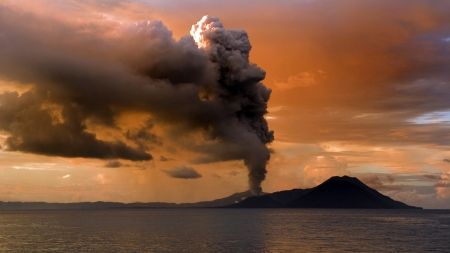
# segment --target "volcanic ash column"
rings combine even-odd
[[[218,122],[216,128],[222,141],[235,144],[244,152],[243,156],[245,164],[249,171],[249,186],[251,191],[258,196],[262,192],[261,183],[265,178],[267,172],[266,165],[270,158],[270,154],[266,144],[274,141],[274,132],[269,130],[267,122],[263,116],[267,113],[267,104],[272,90],[264,86],[261,82],[265,77],[265,71],[248,61],[251,48],[247,33],[243,30],[226,30],[217,17],[204,16],[198,23],[192,26],[191,33],[197,45],[205,51],[215,68],[217,85],[214,91],[214,98],[226,105],[230,112],[225,115],[222,122]]]

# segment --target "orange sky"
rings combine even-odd
[[[112,61],[116,55],[108,53],[109,48],[97,49],[98,40],[114,40],[116,28],[144,20],[162,20],[177,40],[189,33],[191,26],[207,14],[219,17],[226,29],[244,29],[248,33],[251,44],[250,60],[266,71],[265,85],[272,89],[267,118],[276,140],[268,145],[272,152],[266,179],[262,185],[265,192],[315,186],[332,175],[354,175],[381,192],[408,204],[432,208],[450,208],[450,3],[446,1],[358,1],[354,0],[334,1],[271,1],[267,0],[231,1],[140,1],[64,0],[15,1],[1,0],[0,8],[8,25],[0,26],[0,39],[18,35],[56,50]],[[149,161],[107,160],[88,158],[70,158],[9,151],[5,141],[12,133],[0,130],[0,142],[4,150],[0,151],[0,201],[52,201],[61,202],[84,201],[151,201],[186,202],[213,199],[247,189],[247,172],[242,160],[217,162],[205,164],[194,161],[198,151],[186,148],[189,138],[198,139],[197,133],[181,138],[176,129],[157,123],[152,130],[160,144],[153,141],[149,150],[154,159]],[[128,111],[115,118],[118,128],[109,128],[92,121],[86,122],[89,133],[95,133],[100,140],[116,141],[122,129],[138,129],[144,126],[148,114]],[[34,83],[12,79],[0,73],[0,93],[17,91],[21,94],[34,87]],[[203,176],[195,179],[171,178],[168,172],[182,165],[193,169]],[[71,37],[68,29],[77,30],[82,36]],[[59,106],[47,105],[57,114]],[[0,56],[8,54],[7,48],[0,51]]]

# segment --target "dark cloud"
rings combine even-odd
[[[168,158],[164,156],[160,156],[160,157],[159,161],[166,162],[167,161],[171,161],[176,160],[172,158]]]
[[[429,180],[434,181],[438,181],[440,178],[440,176],[433,175],[429,174],[426,174],[422,176]]]
[[[153,133],[151,131],[154,126],[154,122],[150,119],[148,119],[144,126],[136,130],[128,130],[124,135],[128,140],[132,141],[139,147],[144,150],[149,150],[151,146],[156,145],[161,147],[162,143],[158,137]]]
[[[31,90],[20,95],[16,92],[7,92],[0,95],[0,129],[8,132],[11,134],[6,140],[7,150],[12,151],[20,151],[46,155],[56,155],[68,157],[79,157],[111,159],[118,158],[127,159],[136,161],[141,160],[148,160],[153,159],[151,155],[142,150],[133,148],[128,146],[122,141],[108,142],[97,139],[95,134],[86,131],[86,126],[77,113],[77,107],[75,106],[64,108],[61,113],[63,121],[59,121],[48,109],[43,108],[43,101],[36,90]]]
[[[173,178],[186,179],[195,179],[200,178],[203,176],[191,167],[188,167],[184,165],[181,165],[174,168],[170,170],[161,170],[164,172],[169,176]]]
[[[226,30],[216,17],[205,17],[191,28],[191,36],[184,36],[177,41],[161,21],[142,21],[134,24],[110,26],[102,23],[79,24],[36,15],[0,5],[0,78],[11,82],[33,84],[32,88],[21,95],[17,92],[3,93],[0,97],[0,129],[10,134],[6,142],[8,150],[69,157],[86,157],[108,159],[149,160],[153,157],[148,152],[154,145],[163,146],[163,140],[152,132],[154,125],[160,124],[171,136],[186,148],[192,148],[201,155],[194,160],[198,163],[233,160],[244,160],[249,172],[249,188],[256,194],[261,193],[261,183],[265,178],[266,164],[270,157],[267,145],[274,137],[264,117],[271,91],[261,83],[265,76],[265,71],[249,61],[251,46],[246,32],[242,30]],[[121,115],[136,112],[151,115],[151,120],[136,123],[142,128],[120,128],[116,120]],[[112,141],[101,140],[94,129],[122,129],[123,136],[108,136]],[[201,138],[189,138],[200,132]]]
[[[370,187],[376,189],[376,190],[380,190],[391,191],[400,190],[404,188],[404,185],[387,185],[383,184],[383,183],[377,175],[374,175],[370,176],[361,178],[361,181]]]
[[[443,162],[450,163],[450,159],[443,159]]]
[[[112,161],[108,161],[104,166],[110,168],[118,168],[122,166],[122,165],[119,161],[115,160],[110,160]]]

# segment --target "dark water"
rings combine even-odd
[[[425,252],[429,251],[440,252],[450,252],[450,210],[441,211],[435,210],[361,210],[257,209],[154,209],[148,210],[56,211],[0,211],[0,252]]]

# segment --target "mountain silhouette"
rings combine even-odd
[[[238,203],[226,206],[224,207],[233,208],[323,208],[350,208],[373,209],[417,209],[418,207],[410,206],[390,198],[369,187],[356,178],[352,177],[344,176],[342,177],[332,177],[320,185],[310,189],[296,189],[257,196],[253,196]]]
[[[209,201],[204,201],[193,203],[181,203],[177,204],[175,203],[155,202],[143,203],[139,202],[131,203],[109,202],[98,201],[96,202],[61,203],[31,202],[4,202],[0,201],[0,210],[49,210],[72,209],[70,210],[85,209],[89,210],[94,209],[136,209],[159,208],[203,208],[224,206],[236,203],[254,195],[249,191],[244,192],[236,193],[226,197]]]
[[[320,185],[310,189],[295,189],[263,194],[259,196],[253,196],[251,192],[247,191],[233,194],[227,197],[209,201],[205,201],[193,203],[166,203],[162,202],[136,203],[102,202],[56,203],[34,202],[0,202],[0,210],[41,209],[129,209],[152,208],[209,208],[213,207],[236,208],[362,208],[385,209],[416,209],[419,207],[413,207],[392,199],[367,186],[356,178],[344,176],[342,177],[332,177]]]

